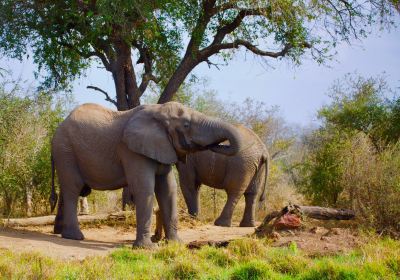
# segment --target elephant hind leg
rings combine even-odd
[[[257,195],[253,193],[246,193],[244,194],[245,198],[245,209],[242,220],[240,223],[240,227],[254,227],[255,225],[255,213],[256,199]]]
[[[226,203],[219,217],[215,220],[214,224],[218,226],[229,227],[231,226],[232,217],[234,209],[241,196],[241,193],[226,193],[228,194],[228,198]]]
[[[77,166],[73,164],[74,161],[70,159],[67,161],[63,158],[64,162],[56,163],[60,186],[60,198],[57,215],[56,217],[54,231],[56,233],[60,233],[63,238],[79,240],[83,240],[84,236],[80,230],[77,215],[77,207],[78,199],[85,185]]]

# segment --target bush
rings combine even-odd
[[[17,82],[2,82],[0,86],[0,199],[0,207],[4,216],[28,215],[36,215],[48,212],[47,203],[50,191],[51,179],[50,142],[55,129],[64,116],[66,101],[46,93],[33,94],[28,90],[21,90]]]
[[[297,183],[300,190],[313,204],[355,209],[364,225],[371,226],[379,230],[386,229],[400,231],[400,210],[398,206],[400,202],[400,145],[398,131],[398,123],[393,123],[397,118],[398,113],[395,109],[400,100],[395,98],[389,102],[383,94],[384,87],[381,80],[360,78],[352,81],[347,93],[341,91],[342,87],[335,88],[334,101],[331,105],[326,106],[319,112],[323,122],[320,128],[309,135],[306,139],[307,152],[303,160],[297,167],[300,178]]]

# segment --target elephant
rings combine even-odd
[[[221,120],[207,116],[176,102],[168,102],[163,104],[142,105],[128,111],[116,111],[91,103],[78,106],[70,114],[57,128],[53,137],[51,149],[52,159],[52,187],[50,201],[52,212],[59,201],[54,224],[54,233],[68,239],[82,240],[84,237],[79,227],[77,216],[77,202],[79,196],[87,196],[91,190],[112,190],[124,187],[134,199],[136,206],[137,230],[133,247],[155,247],[150,238],[150,231],[154,194],[160,208],[167,240],[179,240],[177,232],[177,187],[171,166],[179,161],[185,161],[188,154],[208,149],[228,156],[238,153],[243,147],[242,140],[233,126]],[[57,172],[60,189],[60,199],[57,195],[54,182],[55,172]]]
[[[179,161],[176,165],[179,175],[180,186],[190,215],[197,216],[199,212],[199,189],[202,184],[218,189],[222,189],[226,191],[228,198],[222,212],[215,222],[215,225],[222,226],[231,226],[232,215],[235,207],[241,196],[245,195],[245,210],[240,225],[242,227],[255,227],[255,214],[257,198],[260,205],[265,201],[266,195],[266,186],[269,168],[269,155],[266,147],[259,137],[251,130],[242,125],[236,125],[236,130],[238,131],[244,147],[239,153],[230,157],[207,150],[188,155],[186,163]],[[132,199],[128,197],[127,193],[124,189],[122,197],[123,203],[132,204]],[[160,226],[158,223],[155,238],[159,239]]]
[[[230,157],[207,150],[188,155],[186,163],[180,162],[176,164],[179,175],[180,186],[190,215],[197,216],[199,212],[199,189],[202,184],[213,188],[226,190],[227,196],[227,201],[219,217],[215,220],[214,225],[230,227],[234,209],[241,196],[244,195],[245,199],[245,210],[240,225],[242,227],[255,227],[255,214],[257,198],[260,205],[265,201],[266,195],[266,186],[269,168],[269,156],[266,147],[259,137],[250,129],[242,125],[237,125],[236,128],[245,147],[238,153]]]

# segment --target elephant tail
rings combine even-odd
[[[258,205],[259,209],[262,209],[265,205],[266,196],[267,190],[267,183],[269,172],[269,159],[268,154],[264,154],[261,159],[259,167],[258,172],[259,173],[257,177],[264,175],[263,177],[258,179],[261,188],[261,193],[259,198]]]
[[[58,196],[55,189],[55,167],[53,155],[51,155],[51,183],[52,185],[51,190],[51,194],[49,200],[51,208],[51,212],[53,212],[57,203],[58,197]]]

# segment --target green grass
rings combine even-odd
[[[0,250],[0,279],[239,279],[307,279],[311,280],[336,279],[344,280],[361,279],[400,279],[400,242],[389,239],[371,239],[370,243],[364,245],[360,248],[349,253],[332,256],[320,257],[311,257],[307,256],[293,244],[285,248],[275,248],[270,246],[268,240],[247,238],[231,242],[227,248],[204,247],[198,250],[188,250],[185,246],[174,243],[162,246],[155,250],[133,250],[127,247],[118,249],[107,256],[88,258],[83,261],[64,261],[52,259],[35,253],[14,253],[7,250]]]

